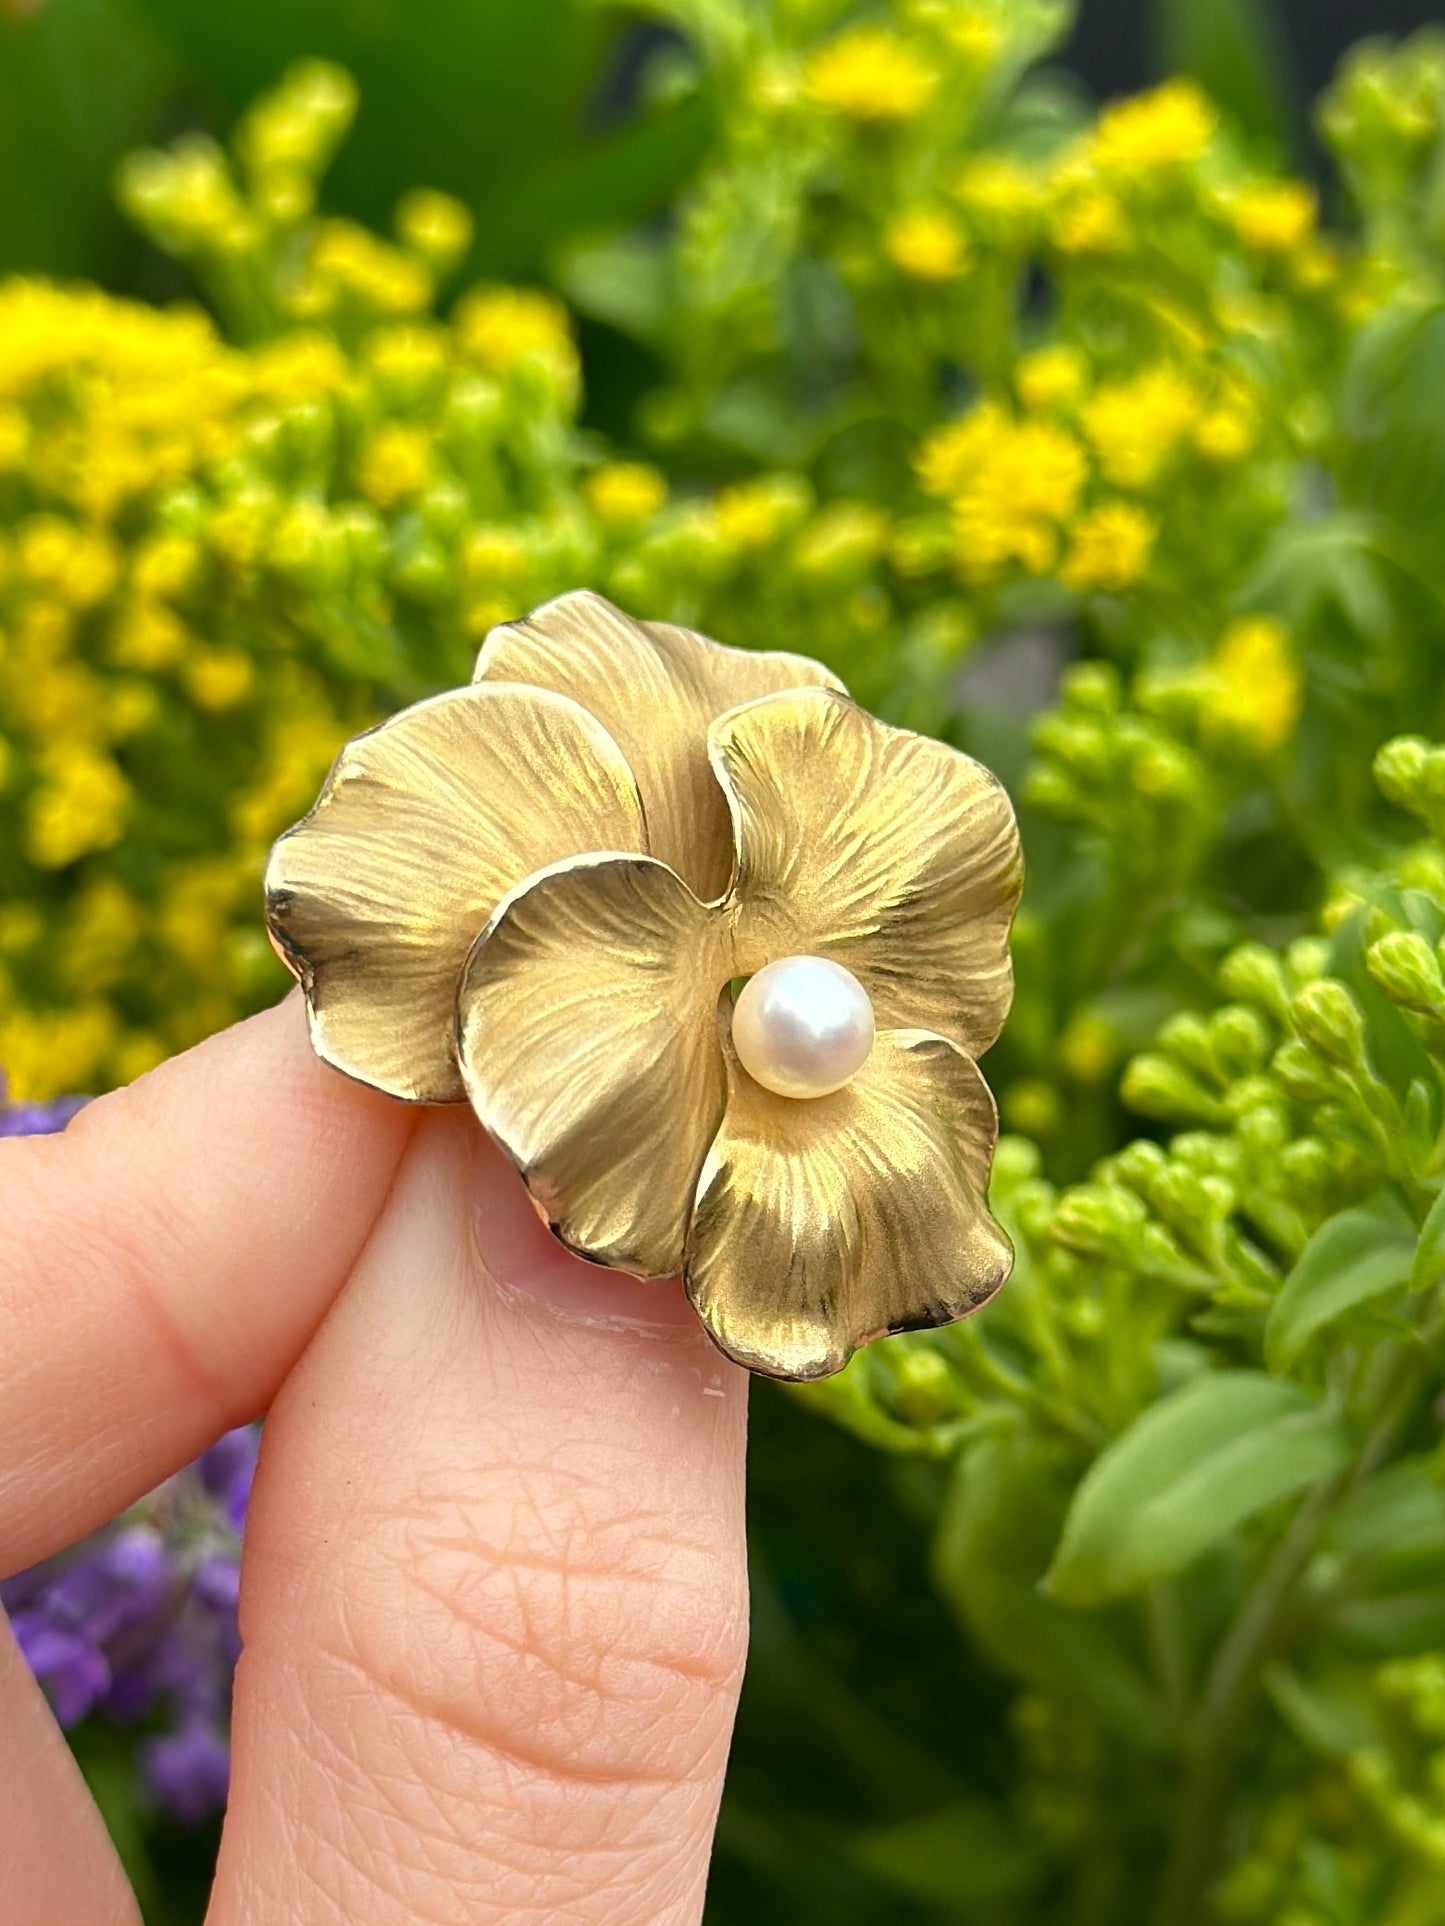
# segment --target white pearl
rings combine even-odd
[[[790,1098],[818,1098],[844,1086],[865,1063],[874,1044],[875,1016],[867,992],[850,971],[829,959],[804,955],[774,960],[751,977],[738,995],[733,1014],[733,1043],[746,1073],[768,1090]]]

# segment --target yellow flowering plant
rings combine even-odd
[[[468,210],[430,190],[405,196],[386,235],[323,215],[319,181],[355,105],[345,75],[307,64],[241,121],[230,149],[193,137],[130,162],[120,188],[132,220],[193,273],[204,310],[16,279],[0,286],[0,1058],[20,1099],[107,1086],[277,994],[285,981],[259,929],[264,852],[316,795],[344,738],[467,677],[484,635],[584,585],[650,621],[815,657],[890,723],[934,733],[999,770],[1017,803],[1030,880],[1015,930],[1017,1003],[989,1065],[1004,1124],[991,1201],[1020,1255],[1010,1290],[958,1331],[888,1339],[789,1403],[760,1397],[759,1649],[718,1919],[769,1917],[757,1881],[793,1926],[836,1926],[844,1890],[875,1916],[1419,1926],[1438,1912],[1445,1531],[1437,1434],[1445,1049],[1445,709],[1445,423],[1439,181],[1445,177],[1445,51],[1437,34],[1357,50],[1319,107],[1339,191],[1289,177],[1188,77],[1092,111],[1044,65],[1070,23],[1063,0],[881,0],[856,7],[669,0],[668,86],[698,89],[710,117],[699,164],[666,220],[569,244],[547,288],[467,282]],[[842,1789],[797,1850],[797,1791],[824,1759]],[[622,334],[640,387],[634,413],[596,384]],[[875,1448],[872,1457],[797,1419],[798,1399]],[[821,1633],[798,1659],[817,1572]]]

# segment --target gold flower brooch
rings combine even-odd
[[[271,939],[305,990],[312,1041],[321,1058],[360,1081],[412,1103],[470,1102],[562,1243],[582,1257],[654,1280],[679,1275],[714,1341],[755,1371],[797,1380],[828,1375],[875,1336],[949,1322],[979,1307],[1007,1277],[1012,1252],[985,1203],[997,1115],[975,1061],[997,1038],[1012,995],[1008,932],[1022,881],[1017,826],[1002,786],[965,754],[869,717],[825,668],[801,656],[728,649],[679,626],[635,621],[592,592],[568,594],[487,637],[472,685],[418,703],[344,746],[312,812],[275,845],[265,886]]]

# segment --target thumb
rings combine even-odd
[[[224,1926],[261,1919],[402,1921],[678,1923],[698,1920],[744,1652],[746,1617],[742,1484],[746,1378],[707,1344],[676,1286],[641,1285],[568,1257],[538,1223],[516,1177],[467,1120],[440,1114],[424,1121],[358,1269],[268,1418],[246,1542],[231,1801],[210,1918]]]

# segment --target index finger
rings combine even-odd
[[[297,996],[271,1011],[240,1024],[82,1111],[60,1137],[0,1140],[0,1576],[26,1566],[109,1518],[229,1427],[261,1413],[343,1283],[382,1206],[416,1114],[353,1084],[314,1059]]]

